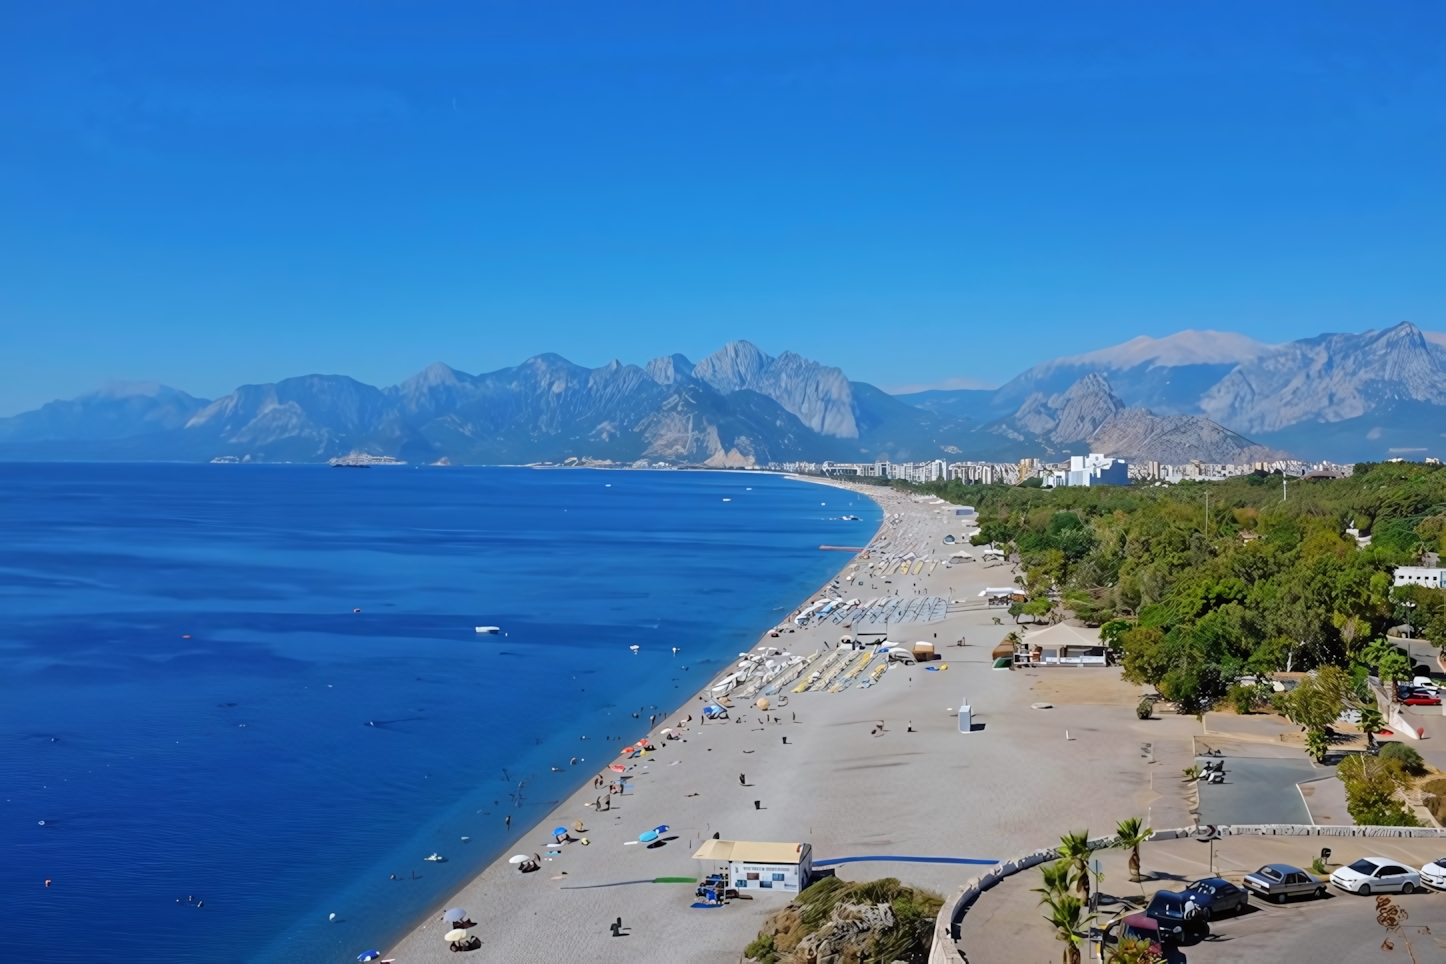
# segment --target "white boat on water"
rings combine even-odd
[[[434,853],[424,858],[425,861],[434,862],[446,862],[446,858],[438,853]]]
[[[500,633],[500,627],[496,626],[475,626],[475,632],[479,634],[490,634],[494,635]]]

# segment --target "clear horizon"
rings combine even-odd
[[[0,36],[7,82],[0,97],[0,416],[121,381],[156,381],[211,399],[246,384],[323,371],[388,386],[439,360],[469,373],[496,370],[548,350],[590,367],[680,352],[695,360],[740,337],[775,355],[789,349],[884,388],[997,385],[1037,362],[1191,328],[1235,331],[1268,343],[1411,322],[1426,330],[1446,329],[1442,143],[1446,110],[1446,12],[1424,2],[1367,10],[1226,4],[1195,12],[1134,3],[1088,12],[1057,3],[1010,11],[923,3],[880,11],[861,4],[603,10],[576,4],[472,7],[445,3],[395,16],[374,8],[264,3],[205,8],[159,3],[121,10],[50,4],[13,17]]]

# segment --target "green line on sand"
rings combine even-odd
[[[653,880],[654,883],[674,883],[693,884],[697,882],[695,878],[689,877],[658,877]]]

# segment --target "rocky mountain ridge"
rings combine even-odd
[[[994,391],[930,391],[899,397],[943,415],[992,423],[1017,419],[1020,410],[1066,392],[1083,379],[1096,375],[1107,377],[1112,393],[1127,407],[1149,410],[1155,417],[1204,416],[1226,430],[1276,450],[1344,462],[1446,454],[1441,435],[1446,422],[1446,335],[1424,331],[1406,321],[1385,330],[1323,335],[1273,346],[1229,332],[1187,331],[1159,339],[1140,337],[1108,349],[1041,362]]]
[[[746,341],[731,343],[695,364],[682,355],[661,356],[640,367],[616,361],[592,370],[552,353],[535,356],[514,367],[473,375],[439,363],[394,386],[379,389],[343,375],[310,375],[242,387],[215,401],[157,395],[91,396],[0,421],[0,458],[243,459],[253,461],[320,461],[354,452],[431,462],[510,464],[579,458],[738,467],[790,460],[910,460],[942,457],[968,443],[972,425],[905,404],[867,384],[850,382],[841,371],[787,352],[773,358]],[[1014,458],[1011,440],[991,437],[981,440],[990,451]],[[116,409],[140,411],[127,419],[113,416]]]
[[[159,385],[119,385],[0,421],[0,459],[201,459],[232,456],[262,460],[319,461],[356,451],[420,461],[511,463],[577,458],[745,466],[771,461],[1010,460],[1024,456],[1061,457],[1089,450],[1162,461],[1251,461],[1275,453],[1349,461],[1442,454],[1446,399],[1446,338],[1404,323],[1383,331],[1327,335],[1274,346],[1231,333],[1188,331],[1160,339],[1138,338],[1108,349],[1039,364],[996,390],[932,391],[894,397],[829,366],[786,351],[774,358],[747,341],[734,341],[696,363],[681,354],[659,356],[641,366],[614,361],[597,368],[581,367],[556,354],[541,354],[510,368],[475,375],[438,363],[391,387],[377,388],[341,375],[310,375],[241,388],[213,402]]]

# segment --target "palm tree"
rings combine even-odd
[[[1378,674],[1381,681],[1390,696],[1393,704],[1396,700],[1396,689],[1395,684],[1412,678],[1411,662],[1404,652],[1394,648],[1382,657],[1378,665]]]
[[[1132,817],[1121,821],[1117,826],[1118,847],[1130,849],[1129,867],[1130,881],[1141,882],[1139,846],[1153,833],[1152,828],[1144,827],[1142,818]]]
[[[1066,895],[1073,883],[1071,863],[1063,858],[1055,861],[1041,865],[1042,886],[1032,890],[1043,895],[1039,903],[1042,904]]]
[[[1093,851],[1088,838],[1088,830],[1062,836],[1060,846],[1057,850],[1061,858],[1067,862],[1075,874],[1075,886],[1086,902],[1090,895],[1089,872],[1089,861]]]
[[[1044,917],[1055,929],[1055,937],[1066,944],[1062,954],[1062,964],[1080,964],[1081,958],[1079,947],[1085,938],[1080,932],[1089,920],[1084,912],[1084,902],[1078,898],[1070,895],[1064,895],[1045,901],[1048,911]]]

